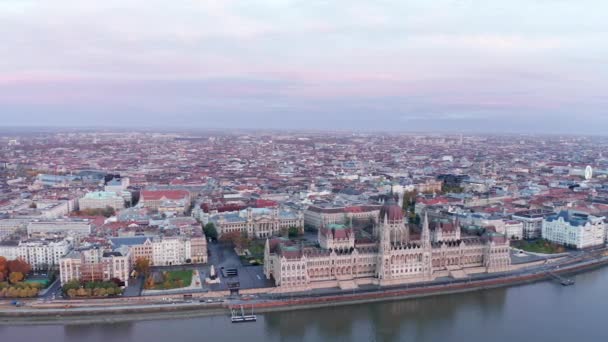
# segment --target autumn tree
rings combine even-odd
[[[232,231],[232,232],[223,233],[219,240],[222,242],[231,244],[234,246],[236,242],[236,241],[240,236],[240,232],[236,231]]]
[[[11,273],[18,272],[23,274],[24,275],[30,272],[31,271],[31,267],[28,263],[21,259],[16,259],[8,262],[8,267],[9,273]]]
[[[135,266],[134,267],[136,272],[140,275],[146,276],[149,274],[150,270],[150,260],[146,258],[142,257],[138,257],[135,262]]]
[[[22,281],[24,278],[24,274],[20,272],[11,272],[9,276],[9,281],[11,284],[15,284]]]
[[[155,286],[154,278],[150,275],[146,278],[146,280],[144,286],[145,289],[153,289]]]
[[[9,272],[8,267],[7,260],[5,257],[1,256],[0,257],[0,282],[4,281],[8,275]]]

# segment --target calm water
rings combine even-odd
[[[112,324],[31,326],[0,326],[1,341],[53,341],[94,342],[133,341],[157,342],[206,341],[441,341],[608,341],[608,267],[592,272],[576,276],[576,286],[566,287],[550,282],[480,292],[423,299],[258,315],[258,323],[230,324],[227,316],[176,320],[148,321]]]

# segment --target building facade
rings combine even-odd
[[[55,234],[62,233],[67,235],[82,236],[89,236],[91,233],[91,225],[88,219],[59,219],[55,220],[33,221],[28,224],[27,229],[28,236]]]
[[[114,248],[125,246],[130,249],[131,261],[133,266],[138,258],[143,258],[149,260],[152,266],[161,266],[180,265],[194,263],[207,263],[208,258],[207,247],[207,241],[204,235],[183,236],[178,236],[164,237],[140,236],[134,237],[112,238],[110,242]]]
[[[79,202],[79,206],[80,210],[91,209],[105,209],[106,207],[110,207],[116,210],[124,209],[125,205],[125,200],[115,192],[101,191],[96,192],[91,192],[87,193],[84,197],[80,198]]]
[[[506,236],[511,240],[521,240],[523,237],[523,229],[524,225],[523,222],[515,220],[506,220],[504,223],[504,228]]]
[[[381,205],[362,205],[341,207],[331,206],[310,205],[304,212],[304,224],[314,229],[320,229],[322,226],[332,224],[347,224],[352,219],[358,220],[373,219],[377,219],[380,211]]]
[[[50,268],[54,268],[59,266],[60,259],[70,251],[72,247],[71,243],[67,240],[63,239],[57,241],[39,240],[21,241],[18,246],[18,257],[29,263],[34,270],[45,270]]]
[[[553,214],[553,212],[545,210],[539,209],[534,210],[529,210],[515,213],[512,218],[517,221],[522,222],[523,226],[522,228],[523,234],[523,239],[534,239],[542,237],[542,233],[543,219]]]
[[[304,228],[304,217],[302,213],[278,208],[248,208],[240,211],[220,213],[213,215],[209,218],[209,222],[213,222],[220,237],[224,234],[228,233],[237,232],[241,233],[246,232],[250,237],[265,238],[280,234],[281,230],[296,226],[302,233]]]
[[[573,248],[581,249],[600,246],[604,246],[606,233],[605,222],[605,217],[598,217],[586,213],[574,211],[562,211],[559,213],[548,217],[543,221],[542,228],[542,237],[549,241]]]
[[[411,282],[431,280],[439,276],[458,275],[463,273],[498,272],[509,270],[511,265],[509,240],[503,235],[492,232],[480,237],[461,237],[453,231],[458,227],[448,223],[440,223],[431,225],[426,214],[424,219],[421,232],[419,237],[413,237],[404,219],[401,208],[393,202],[387,202],[379,212],[379,223],[375,229],[372,238],[358,239],[352,227],[338,224],[333,224],[322,227],[318,234],[319,247],[311,246],[297,246],[287,239],[276,238],[266,240],[264,270],[267,279],[273,279],[276,285],[285,291],[304,290],[327,287],[355,288],[360,284],[394,285]]]
[[[123,282],[128,286],[128,282],[131,269],[131,256],[128,248],[123,248],[112,251],[106,251],[97,247],[93,247],[85,249],[73,251],[61,258],[59,263],[60,275],[60,281],[62,286],[71,281],[75,280],[88,282],[97,281],[107,281],[116,278]]]
[[[142,190],[140,193],[139,205],[143,207],[157,210],[162,213],[165,212],[185,213],[190,206],[191,198],[190,193],[185,190]]]

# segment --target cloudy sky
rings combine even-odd
[[[233,128],[289,128],[320,129],[544,132],[605,133],[608,123],[608,0],[344,0],[246,0],[242,1],[222,0],[103,0],[0,0],[0,126],[101,126]]]

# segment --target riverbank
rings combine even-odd
[[[230,306],[246,305],[248,308],[253,307],[256,312],[288,311],[333,306],[418,298],[463,293],[503,287],[516,286],[545,280],[550,277],[546,270],[539,268],[520,275],[507,275],[485,280],[476,280],[459,283],[419,287],[382,289],[365,293],[346,293],[313,297],[296,294],[290,299],[258,299],[250,301],[233,300],[225,303],[177,303],[103,306],[99,307],[47,308],[12,308],[0,310],[0,324],[47,324],[68,323],[73,324],[99,322],[117,322],[162,319],[173,319],[220,315],[226,315]],[[584,272],[607,265],[608,257],[587,259],[556,265],[552,272],[559,274],[570,274]]]

